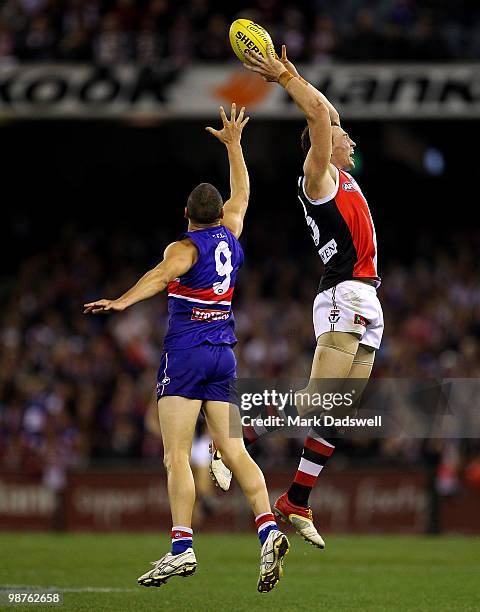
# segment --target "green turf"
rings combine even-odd
[[[5,585],[56,586],[64,590],[64,609],[70,611],[136,611],[150,610],[228,612],[264,610],[297,612],[323,610],[338,612],[358,610],[376,612],[387,611],[457,611],[466,612],[480,609],[480,547],[478,538],[374,536],[328,537],[326,551],[314,549],[290,533],[291,550],[286,560],[284,578],[272,593],[262,595],[256,592],[259,550],[254,533],[247,535],[222,535],[198,534],[195,538],[198,567],[196,575],[189,578],[175,578],[160,588],[143,588],[136,585],[136,577],[148,569],[148,562],[161,556],[168,547],[168,536],[128,534],[105,535],[101,534],[0,534],[0,584]],[[88,592],[87,588],[124,589],[110,592]],[[9,609],[47,609],[31,605]]]

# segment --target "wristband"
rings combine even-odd
[[[285,71],[281,73],[278,79],[278,83],[283,87],[286,88],[287,84],[289,83],[291,79],[296,78],[287,70],[285,70]]]

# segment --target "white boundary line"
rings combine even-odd
[[[69,587],[34,585],[0,585],[0,591],[17,590],[22,589],[26,591],[48,591],[64,593],[68,593],[97,592],[101,593],[122,592],[139,592],[139,588],[125,588],[103,587],[92,587],[88,586],[84,587]]]

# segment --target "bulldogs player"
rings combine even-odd
[[[260,573],[257,586],[259,592],[268,592],[276,585],[281,575],[284,558],[289,548],[288,539],[278,528],[271,509],[263,474],[246,450],[242,439],[229,437],[230,418],[241,420],[239,414],[229,409],[230,385],[236,374],[234,319],[231,306],[237,273],[245,258],[239,242],[249,198],[249,179],[240,143],[242,131],[248,120],[242,108],[237,116],[234,103],[229,121],[221,107],[222,130],[206,129],[226,145],[230,167],[231,197],[224,205],[217,188],[203,182],[193,190],[188,199],[185,215],[188,220],[188,230],[166,248],[163,261],[147,273],[129,290],[116,300],[103,299],[85,305],[85,313],[99,313],[121,311],[164,290],[168,291],[169,325],[158,375],[157,396],[172,519],[172,549],[137,580],[143,586],[160,586],[173,576],[189,576],[195,572],[197,564],[193,546],[192,513],[195,497],[194,481],[189,461],[193,437],[199,411],[203,408],[210,435],[241,487],[253,510],[261,547]]]

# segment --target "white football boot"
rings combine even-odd
[[[153,586],[158,587],[167,582],[167,580],[174,576],[179,576],[188,577],[195,573],[197,565],[195,554],[192,548],[188,548],[185,552],[175,555],[168,553],[160,559],[151,563],[155,567],[138,578],[138,583],[143,586],[149,587]]]
[[[260,568],[260,572],[257,586],[257,590],[262,593],[271,591],[276,585],[283,574],[283,567],[284,559],[289,550],[289,542],[285,534],[278,530],[271,530],[261,549]]]
[[[232,478],[232,473],[222,460],[220,451],[216,449],[212,442],[210,445],[210,451],[212,456],[209,469],[213,482],[223,491],[228,491],[230,487]]]

